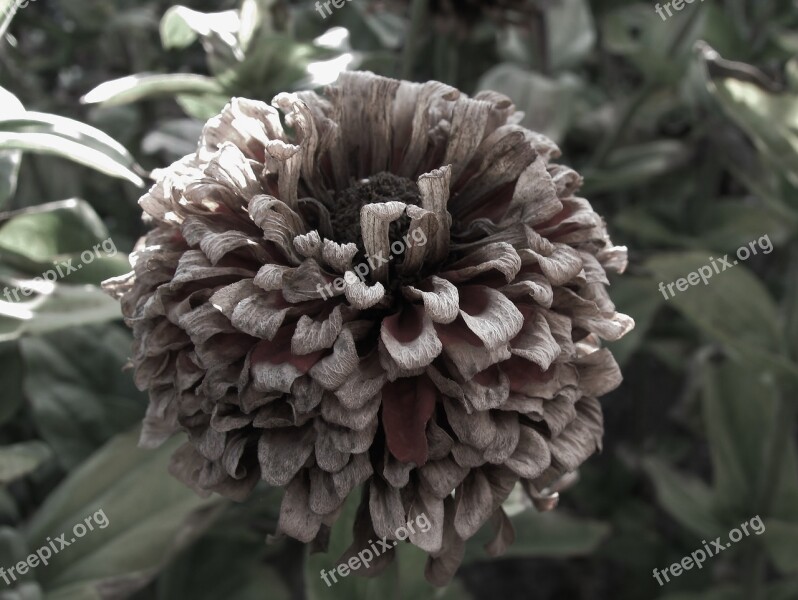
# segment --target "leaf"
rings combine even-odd
[[[609,527],[604,523],[574,517],[561,510],[540,513],[531,509],[510,518],[516,533],[516,539],[503,556],[508,557],[553,557],[562,558],[586,555],[592,553],[609,534]],[[467,542],[464,565],[487,558],[483,547],[491,538],[490,527],[484,527]]]
[[[669,513],[672,518],[688,529],[708,539],[724,533],[724,526],[720,523],[715,514],[714,498],[711,489],[703,482],[693,477],[678,472],[661,460],[649,456],[642,463],[644,469],[655,485],[658,500],[663,509]]]
[[[190,598],[194,600],[218,600],[224,598],[233,598],[237,600],[263,600],[264,590],[268,590],[270,600],[289,600],[290,593],[277,569],[267,563],[271,554],[278,554],[285,551],[285,542],[265,543],[262,531],[276,527],[276,517],[282,490],[268,487],[264,494],[258,490],[242,505],[237,504],[229,508],[199,540],[175,559],[159,577],[156,586],[158,600],[173,600],[177,598]]]
[[[91,283],[98,284],[105,279],[129,272],[130,268],[127,256],[119,253],[104,224],[91,206],[83,200],[72,199],[39,205],[10,213],[11,217],[0,229],[0,261],[26,276],[43,276],[69,284]],[[19,294],[6,300],[19,300]]]
[[[398,599],[429,600],[471,600],[472,596],[467,591],[463,583],[458,579],[453,579],[451,583],[444,588],[437,588],[428,583],[423,575],[427,561],[428,555],[421,549],[411,544],[401,544],[396,548],[398,572],[397,593]]]
[[[211,93],[209,94],[181,94],[176,97],[176,101],[185,113],[189,116],[204,122],[220,113],[229,100],[229,96],[222,93]]]
[[[789,522],[772,519],[765,519],[765,531],[762,535],[762,542],[775,566],[784,574],[798,574],[798,522]]]
[[[95,286],[71,286],[38,282],[30,280],[15,280],[19,287],[28,290],[36,290],[37,294],[32,300],[16,302],[0,301],[0,343],[15,340],[24,335],[40,334],[74,326],[111,321],[121,318],[121,311],[118,303]]]
[[[164,15],[160,24],[160,33],[162,44],[165,49],[181,49],[190,45],[199,38],[197,29],[191,26],[190,22],[194,14],[202,14],[182,6],[172,6]]]
[[[38,338],[22,339],[21,346],[26,368],[24,385],[41,436],[56,450],[58,460],[69,469],[78,464],[114,435],[127,430],[143,417],[147,399],[135,387],[129,374],[122,371],[128,357],[132,338],[127,331],[115,326],[94,326],[63,331]]]
[[[756,509],[756,490],[763,468],[774,426],[776,397],[774,388],[757,378],[755,373],[740,370],[737,365],[727,363],[722,365],[706,364],[703,369],[704,377],[703,409],[713,466],[713,485],[718,506],[725,509],[729,521],[752,514]],[[794,442],[788,449],[788,456],[784,461],[777,498],[773,499],[775,514],[787,517],[791,512],[798,520],[798,472]]]
[[[736,586],[728,585],[714,587],[701,592],[677,592],[660,596],[657,600],[745,600],[746,597],[742,589]]]
[[[33,471],[53,455],[48,445],[41,442],[33,441],[0,447],[0,484],[6,484]]]
[[[0,131],[0,150],[20,150],[52,155],[71,160],[77,163],[94,169],[107,175],[127,180],[139,187],[144,187],[144,181],[128,167],[120,163],[114,158],[92,147],[55,134],[45,133],[24,133],[4,132]]]
[[[568,129],[574,114],[574,104],[581,86],[577,78],[569,74],[562,75],[557,79],[552,79],[509,63],[505,63],[495,66],[483,75],[477,87],[483,90],[493,90],[507,95],[512,99],[518,110],[526,113],[521,123],[526,127],[544,134],[556,142],[561,141]]]
[[[105,106],[120,105],[143,100],[158,96],[175,96],[185,94],[220,94],[221,90],[216,81],[212,78],[206,76],[191,74],[148,74],[144,73],[125,77],[106,82],[98,86],[86,94],[80,101],[86,104],[101,104]]]
[[[798,185],[798,94],[792,91],[775,92],[763,74],[748,65],[723,60],[714,50],[705,44],[701,48],[701,57],[705,72],[708,89],[718,102],[724,113],[746,133],[771,162],[779,167],[794,185]]]
[[[37,567],[37,578],[50,597],[82,597],[68,595],[67,591],[113,589],[117,597],[126,597],[146,584],[178,551],[189,543],[210,524],[220,501],[215,498],[202,499],[166,472],[171,454],[183,441],[178,435],[156,450],[137,449],[138,432],[134,431],[116,437],[95,453],[77,469],[48,497],[32,519],[25,533],[29,547],[38,548],[63,533],[70,544],[69,550],[53,554],[48,565]],[[80,536],[74,525],[90,522],[94,528]]]
[[[666,174],[684,165],[691,158],[689,148],[681,142],[674,140],[659,140],[615,149],[608,156],[601,169],[588,169],[583,174],[585,181],[584,194],[592,194],[625,189],[649,183],[655,178]]]
[[[725,268],[717,262],[720,273],[712,272],[711,262],[712,252],[692,251],[660,254],[648,260],[646,266],[666,286],[702,269],[708,276],[706,286],[698,278],[699,286],[690,286],[684,291],[679,291],[673,285],[674,296],[667,301],[702,332],[722,344],[728,352],[737,358],[757,368],[776,371],[795,377],[796,367],[780,356],[784,346],[777,307],[768,292],[756,277],[732,255],[728,257],[730,267]]]
[[[16,190],[17,183],[22,154],[20,151],[13,150],[9,151],[0,151],[0,208],[8,204]],[[0,87],[0,105],[3,117],[11,117],[25,112],[24,107],[17,97],[8,91]],[[11,2],[14,0],[0,0],[0,10],[5,2]]]
[[[43,133],[55,135],[82,144],[106,155],[132,170],[140,168],[125,147],[104,132],[87,124],[71,119],[50,114],[31,111],[27,111],[18,115],[13,115],[0,119],[0,131],[16,133]]]
[[[0,426],[11,419],[22,405],[24,401],[22,385],[23,377],[23,364],[18,344],[14,342],[0,344],[0,387],[3,391],[3,398],[0,404]]]
[[[0,228],[0,247],[23,255],[35,261],[47,261],[59,255],[79,253],[108,238],[110,233],[92,207],[84,200],[72,199],[39,205],[18,212]]]
[[[0,42],[4,43],[6,33],[10,24],[17,12],[20,4],[20,0],[0,0]]]
[[[596,32],[589,4],[586,0],[563,0],[553,4],[547,9],[546,14],[550,63],[549,67],[555,71],[575,67],[590,55],[595,45],[596,37]]]

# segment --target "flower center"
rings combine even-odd
[[[417,184],[412,180],[386,172],[382,172],[362,180],[336,194],[332,206],[327,206],[330,212],[333,234],[336,242],[343,243],[353,242],[363,251],[361,234],[360,215],[361,208],[368,204],[396,201],[416,205],[420,205],[420,195]],[[409,220],[408,216],[403,216],[390,224],[389,234],[391,241],[400,239],[407,231]]]

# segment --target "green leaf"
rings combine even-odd
[[[229,100],[229,96],[222,93],[211,93],[209,94],[181,94],[176,97],[177,102],[185,113],[189,116],[204,122],[220,113]]]
[[[784,574],[798,574],[798,522],[787,522],[774,519],[765,519],[766,530],[762,536],[762,542],[765,546],[771,559],[777,568]]]
[[[33,471],[52,456],[52,451],[46,444],[36,441],[31,441],[8,446],[0,447],[0,484],[6,484]]]
[[[91,249],[94,245],[109,238],[109,233],[102,221],[91,206],[83,200],[73,199],[39,205],[18,212],[0,228],[0,247],[25,256],[35,261],[46,261],[60,255],[79,253]]]
[[[677,592],[658,597],[658,600],[745,600],[746,597],[742,589],[736,586],[726,585],[714,587],[701,592]]]
[[[140,176],[111,156],[91,146],[52,133],[17,133],[0,131],[0,150],[16,150],[33,152],[52,155],[71,160],[77,163],[94,169],[107,175],[127,180],[139,187],[144,187],[144,182]]]
[[[11,342],[0,344],[0,387],[3,391],[3,399],[0,403],[0,426],[11,419],[24,402],[23,387],[23,364],[18,343]]]
[[[533,510],[528,510],[510,518],[515,529],[516,539],[503,556],[508,557],[553,557],[562,558],[586,555],[592,553],[609,534],[609,527],[604,523],[582,519],[571,516],[562,510],[540,513]],[[468,540],[463,565],[487,558],[483,546],[491,540],[491,533],[488,527],[483,527],[475,536]]]
[[[713,485],[718,506],[725,509],[728,522],[745,518],[755,511],[756,487],[761,475],[774,424],[776,395],[773,387],[756,378],[756,374],[739,369],[737,365],[728,363],[721,365],[705,364],[704,369],[703,409],[713,466]],[[773,499],[775,514],[786,517],[791,514],[798,520],[798,474],[795,447],[793,442],[787,450],[788,455],[783,462],[777,498]]]
[[[136,162],[124,146],[99,129],[75,120],[50,114],[30,111],[21,114],[9,116],[0,120],[0,131],[19,133],[44,133],[54,135],[80,143],[106,155],[130,169],[140,169]]]
[[[734,264],[737,259],[733,254],[728,257],[731,268],[724,269],[718,262],[719,274],[713,271],[705,286],[699,278],[699,284],[678,292],[675,286],[671,288],[676,294],[666,301],[703,332],[723,345],[731,355],[761,369],[776,371],[794,376],[796,367],[780,356],[784,347],[778,310],[769,293],[755,276],[743,264]],[[699,269],[711,270],[711,252],[692,251],[660,254],[647,261],[646,265],[665,286],[680,279],[685,279],[692,273],[698,273]]]
[[[589,4],[586,0],[563,0],[550,6],[546,12],[550,64],[550,68],[555,71],[575,67],[591,54],[595,45],[596,37],[596,32]]]
[[[552,79],[509,63],[496,66],[483,75],[478,84],[479,89],[490,89],[505,94],[512,99],[519,111],[523,111],[525,115],[522,124],[531,129],[544,134],[556,142],[561,141],[568,129],[574,114],[575,101],[581,86],[580,81],[572,75],[566,74],[556,79]]]
[[[131,337],[127,331],[117,326],[97,326],[67,330],[41,337],[25,339],[20,343],[26,367],[25,387],[38,428],[43,438],[55,449],[59,460],[67,469],[78,464],[114,435],[127,430],[143,417],[147,399],[135,388],[130,374],[122,371],[130,351]]]
[[[38,293],[32,300],[16,302],[0,301],[0,343],[15,340],[24,335],[40,334],[74,326],[108,322],[122,317],[119,303],[108,296],[97,287],[87,285],[81,286],[71,286],[38,282],[31,280],[15,280],[21,289],[34,290]]]
[[[88,105],[97,103],[107,106],[126,104],[158,96],[175,96],[185,94],[220,94],[221,90],[216,81],[212,78],[200,75],[190,74],[137,74],[106,82],[98,86],[89,92],[80,100]]]
[[[724,533],[724,527],[719,521],[715,514],[714,496],[711,489],[703,482],[693,477],[678,472],[661,460],[651,457],[643,459],[643,468],[652,480],[655,486],[658,500],[660,504],[671,516],[675,520],[691,531],[707,538],[713,538]]]
[[[20,0],[0,0],[0,43],[4,43],[6,33],[10,24],[17,12],[20,4]]]
[[[197,537],[216,515],[219,501],[214,497],[203,499],[167,473],[170,456],[183,441],[178,435],[156,450],[144,450],[137,447],[138,431],[116,436],[77,469],[48,497],[30,522],[26,535],[30,547],[38,548],[63,533],[71,544],[69,549],[53,555],[48,565],[37,567],[37,576],[44,589],[55,597],[70,597],[67,592],[113,589],[122,598],[143,586],[181,549]],[[94,526],[81,537],[75,529],[75,524],[90,523]]]
[[[792,579],[776,582],[769,586],[767,590],[767,600],[793,600],[798,597],[798,579]]]
[[[468,600],[472,598],[461,581],[455,578],[450,584],[443,588],[437,588],[428,583],[423,575],[427,561],[428,555],[421,549],[411,544],[404,543],[399,545],[396,550],[397,554],[398,578],[396,591],[398,599],[429,600]]]
[[[651,182],[655,178],[664,175],[684,165],[690,158],[690,151],[686,145],[676,140],[660,140],[636,145],[619,148],[612,151],[605,160],[601,169],[586,170],[583,174],[585,178],[585,194],[593,194],[630,188]]]
[[[763,74],[748,65],[723,60],[714,50],[704,44],[701,55],[707,79],[707,87],[718,102],[724,113],[746,133],[771,162],[779,167],[794,185],[798,185],[798,94],[792,91],[775,92]]]
[[[83,200],[72,199],[39,205],[9,213],[10,218],[0,229],[0,261],[6,266],[16,270],[22,276],[45,276],[70,284],[92,283],[96,285],[105,279],[130,272],[130,265],[126,255],[120,254],[102,221],[91,206]]]
[[[198,39],[197,29],[190,24],[194,14],[202,14],[182,6],[172,6],[164,15],[160,24],[160,32],[162,44],[165,49],[180,49],[188,46]]]
[[[0,208],[8,204],[15,193],[18,179],[19,169],[21,162],[22,152],[15,150],[0,151]],[[25,112],[24,107],[17,97],[8,91],[0,87],[0,107],[2,107],[2,115],[9,118]],[[2,2],[11,0],[0,0],[0,8],[2,8]]]

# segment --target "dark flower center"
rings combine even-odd
[[[361,235],[360,214],[361,208],[368,204],[396,201],[414,205],[420,205],[420,193],[415,181],[386,172],[382,172],[363,180],[358,181],[349,187],[336,193],[333,203],[328,208],[330,212],[334,241],[341,243],[354,242],[363,252]],[[400,239],[406,234],[409,223],[408,216],[403,216],[390,225],[390,238],[392,242]]]

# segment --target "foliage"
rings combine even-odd
[[[542,3],[528,22],[451,26],[425,13],[431,3],[349,1],[324,20],[310,1],[247,0],[221,3],[197,0],[176,7],[163,0],[40,0],[11,14],[2,0],[0,63],[0,384],[0,567],[9,567],[101,507],[111,523],[0,592],[1,599],[81,600],[130,597],[136,600],[286,598],[529,598],[542,598],[690,600],[694,598],[787,600],[798,596],[798,461],[795,432],[798,344],[798,13],[789,1],[720,0],[689,4],[663,21],[649,1],[557,0]],[[479,535],[469,543],[461,576],[445,591],[423,584],[421,557],[402,547],[398,563],[378,579],[348,578],[328,588],[317,573],[335,567],[354,517],[351,506],[331,533],[330,552],[310,555],[291,541],[272,538],[281,495],[264,487],[241,506],[198,497],[167,475],[166,459],[179,439],[157,450],[134,449],[135,426],[146,404],[123,368],[131,338],[118,322],[119,307],[98,290],[100,280],[127,272],[126,256],[143,230],[136,201],[152,170],[193,151],[203,122],[235,95],[269,100],[276,92],[315,88],[350,67],[422,81],[433,77],[472,92],[489,88],[508,94],[525,113],[523,123],[556,139],[567,162],[586,176],[583,193],[607,215],[613,239],[630,247],[630,269],[610,290],[620,309],[636,318],[637,330],[612,348],[624,370],[625,385],[604,401],[607,429],[604,454],[585,464],[579,483],[564,493],[557,513],[541,515],[524,506],[513,507],[517,538],[506,558],[487,563]],[[758,514],[767,529],[661,587],[651,575]],[[658,289],[766,236],[773,248],[670,297]],[[42,279],[44,273],[111,238],[116,249],[53,283]],[[33,290],[17,299],[4,290]]]

